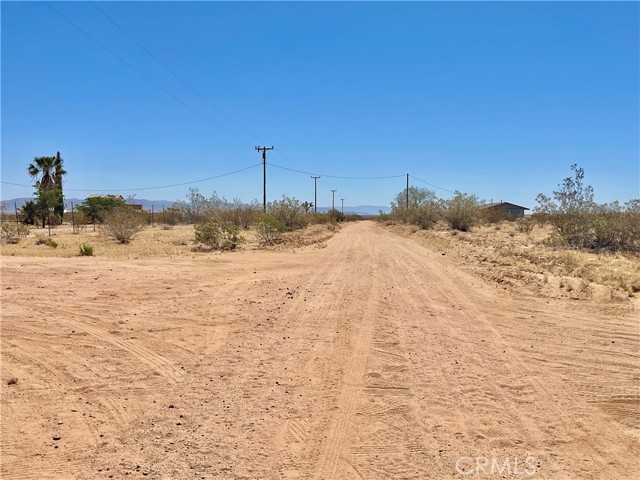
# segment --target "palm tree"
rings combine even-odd
[[[39,194],[46,191],[55,191],[56,197],[55,204],[53,205],[54,213],[58,214],[61,219],[64,212],[64,206],[62,186],[62,182],[63,176],[67,173],[63,166],[64,161],[61,157],[58,151],[55,157],[36,157],[33,162],[28,167],[28,172],[31,177],[36,179],[35,185]]]
[[[33,162],[28,167],[28,172],[31,177],[37,179],[35,185],[38,190],[45,189],[47,190],[53,188],[55,184],[54,178],[57,158],[55,157],[36,157]]]

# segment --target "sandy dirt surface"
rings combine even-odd
[[[347,225],[322,247],[296,251],[249,251],[192,258],[131,259],[2,257],[2,479],[202,478],[207,479],[416,479],[473,478],[618,479],[639,478],[639,313],[626,304],[535,297],[526,291],[511,293],[473,276],[451,259],[368,221]],[[494,458],[511,469],[500,474],[475,476],[475,457]]]

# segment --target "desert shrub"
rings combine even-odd
[[[74,226],[73,233],[78,234],[85,229],[88,222],[88,218],[86,214],[81,211],[74,211],[72,217],[72,221]]]
[[[259,216],[255,223],[257,234],[259,239],[262,244],[273,244],[279,241],[286,228],[283,220],[274,214],[270,213]]]
[[[478,210],[478,220],[485,224],[496,224],[508,219],[506,214],[502,211],[490,208],[483,208]]]
[[[79,248],[79,252],[80,256],[93,256],[93,248],[91,245],[87,244],[81,244]]]
[[[459,192],[456,192],[453,198],[449,200],[443,201],[443,217],[451,229],[462,231],[467,231],[478,222],[478,212],[479,200],[475,195],[471,195]]]
[[[533,230],[534,224],[533,220],[524,218],[519,218],[514,221],[517,231],[521,233],[529,233]]]
[[[216,211],[216,215],[222,220],[230,222],[239,227],[245,229],[249,228],[256,220],[262,212],[255,204],[248,205],[242,204],[238,201],[235,201],[234,203],[221,209]]]
[[[292,231],[306,227],[308,223],[308,219],[300,201],[294,198],[283,196],[281,200],[270,202],[267,206],[267,211],[275,215],[284,223],[286,231]]]
[[[543,227],[547,224],[548,220],[547,215],[544,213],[534,213],[531,217],[531,218],[535,223],[538,227]]]
[[[171,230],[173,227],[173,225],[169,224],[162,224],[161,228],[164,230]]]
[[[436,202],[430,202],[420,206],[403,211],[403,218],[405,222],[416,226],[425,230],[433,228],[441,217],[441,210]]]
[[[331,223],[344,222],[345,220],[345,215],[340,211],[336,209],[333,209],[328,211],[325,215],[328,217],[328,221]]]
[[[104,230],[107,235],[115,239],[118,243],[125,244],[130,242],[138,232],[142,230],[146,222],[146,217],[144,213],[134,210],[126,206],[121,207],[116,207],[105,215],[105,225]]]
[[[45,245],[52,248],[57,248],[58,244],[57,242],[50,238],[46,238],[42,236],[39,235],[36,239],[35,244],[38,245]]]
[[[555,226],[565,242],[574,247],[597,250],[620,251],[640,251],[640,214],[629,212],[610,211],[606,206],[598,206],[594,211],[569,214],[555,214],[550,222]]]
[[[11,244],[17,244],[20,240],[28,235],[29,231],[28,226],[14,222],[2,221],[0,228],[0,236],[6,243]]]
[[[168,209],[161,213],[164,226],[165,225],[172,226],[176,225],[180,222],[181,218],[179,212],[173,209]]]
[[[219,218],[211,218],[206,222],[194,225],[195,233],[195,243],[204,245],[210,249],[219,250],[233,250],[243,243],[244,239],[239,233],[239,227],[230,222],[218,219]]]
[[[557,191],[553,191],[553,200],[542,193],[537,196],[538,206],[534,209],[537,214],[544,214],[549,223],[554,227],[557,239],[566,246],[603,251],[640,251],[640,213],[638,209],[640,202],[637,198],[622,206],[617,202],[599,205],[594,200],[593,187],[584,185],[584,170],[575,164],[571,166],[574,176],[565,178]]]

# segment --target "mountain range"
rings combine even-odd
[[[381,211],[384,213],[390,213],[390,208],[385,206],[365,205],[357,206],[345,206],[345,214],[374,215],[378,215]],[[152,206],[157,211],[161,211],[163,207],[166,208],[173,206],[176,201],[160,200],[154,200],[140,199],[136,198],[134,203],[142,205],[144,210],[151,210]],[[16,206],[19,210],[27,201],[34,199],[31,197],[22,197],[6,200],[2,200],[3,211],[6,213],[14,213]],[[76,206],[83,203],[85,199],[73,198],[65,198],[65,210],[71,210],[72,205]],[[318,212],[326,212],[332,209],[329,207],[318,207]]]

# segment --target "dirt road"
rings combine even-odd
[[[90,258],[58,259],[2,257],[2,479],[80,478],[351,479],[528,478],[614,479],[637,478],[639,472],[639,350],[637,313],[622,305],[544,299],[506,292],[472,277],[446,257],[384,230],[370,221],[347,225],[323,247],[293,252],[246,252],[193,258],[128,261]],[[6,385],[13,376],[19,383]]]

